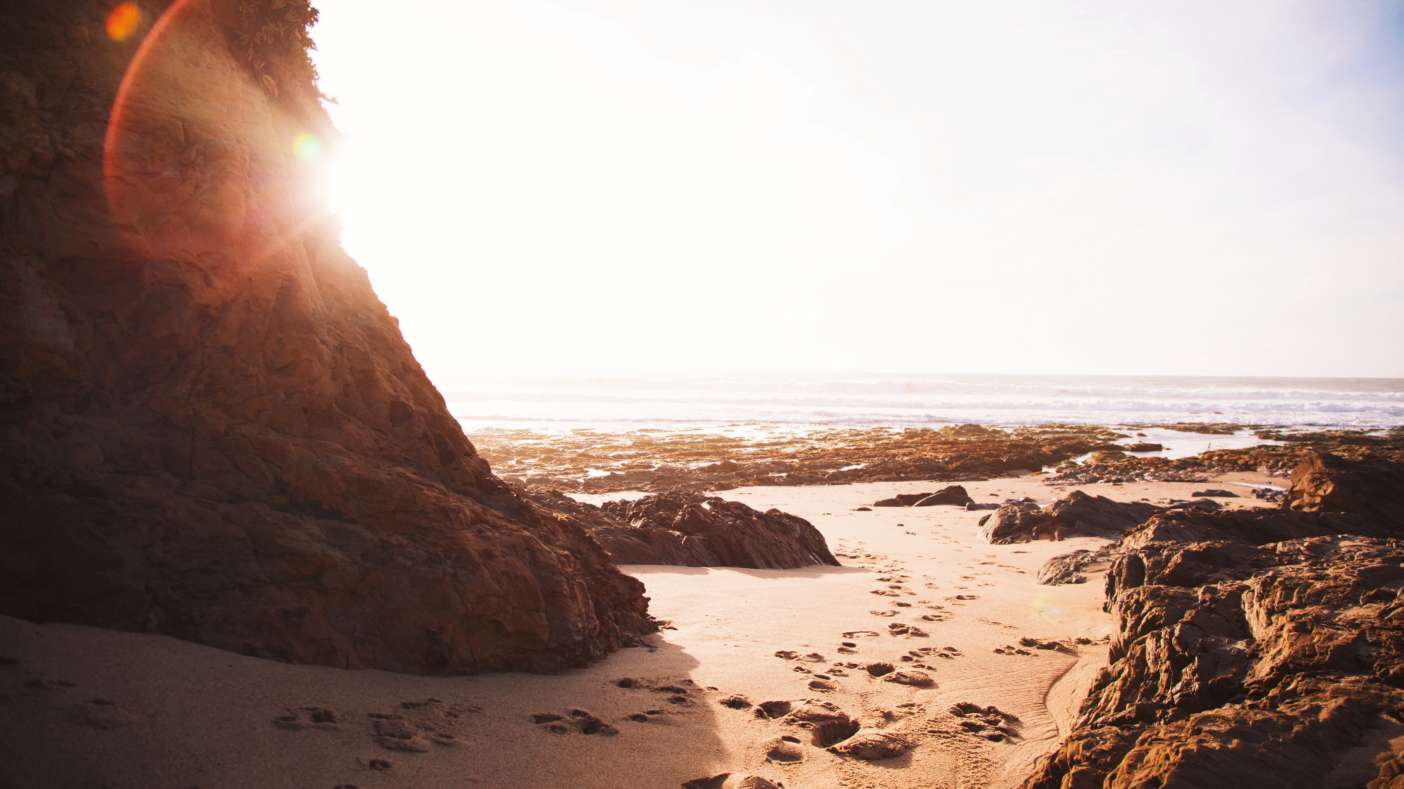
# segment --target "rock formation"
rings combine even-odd
[[[804,485],[888,481],[976,480],[1035,471],[1101,448],[1113,447],[1122,434],[1097,426],[1050,425],[1002,429],[965,425],[930,429],[852,428],[750,438],[682,432],[641,431],[621,433],[587,431],[552,437],[526,430],[488,430],[474,435],[478,448],[510,482],[575,492],[600,493],[623,491],[715,491],[753,485]]]
[[[965,488],[960,485],[951,485],[934,492],[930,492],[911,494],[899,494],[893,497],[874,502],[873,507],[905,507],[909,506],[924,507],[943,505],[948,505],[965,507],[974,503]]]
[[[95,0],[16,0],[0,34],[0,381],[0,614],[169,634],[249,654],[300,662],[433,673],[502,669],[550,670],[591,660],[651,629],[640,583],[619,573],[575,519],[543,516],[494,477],[428,380],[362,270],[338,247],[338,230],[311,189],[319,166],[303,140],[334,137],[315,90],[305,30],[313,15],[304,0],[143,1],[135,31],[103,27],[112,4]]]
[[[1346,466],[1332,469],[1333,483],[1360,495],[1320,501],[1349,503],[1356,512],[1300,512],[1277,510],[1206,512],[1182,510],[1155,515],[1112,546],[1106,600],[1118,623],[1107,666],[1097,678],[1069,738],[1025,781],[1025,787],[1396,786],[1404,770],[1404,602],[1404,549],[1397,525],[1382,521],[1371,511],[1391,490],[1381,486],[1400,470],[1371,465],[1354,476]],[[1304,479],[1321,470],[1310,460],[1299,476]]]
[[[839,566],[820,532],[806,520],[773,508],[762,513],[742,503],[694,494],[676,493],[650,496],[638,500],[609,502],[598,511],[614,522],[593,521],[591,532],[619,564],[664,564],[783,569],[820,565]]]
[[[1362,514],[1404,532],[1404,464],[1378,458],[1354,460],[1326,453],[1310,452],[1293,472],[1287,498],[1291,509],[1307,512],[1340,511]]]
[[[982,521],[983,534],[990,543],[1001,544],[1077,536],[1118,537],[1159,510],[1156,506],[1141,502],[1117,502],[1102,496],[1090,496],[1080,491],[1073,492],[1042,509],[1029,499],[1007,502]]]

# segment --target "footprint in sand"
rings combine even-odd
[[[892,617],[897,615],[898,611],[886,610],[871,610],[868,612],[872,615],[882,617]]]
[[[936,684],[934,679],[928,674],[922,671],[916,671],[896,670],[885,676],[883,681],[919,688],[933,688]]]
[[[753,713],[755,717],[765,719],[774,719],[783,717],[791,711],[792,707],[792,702],[785,700],[767,700],[756,705]]]
[[[767,761],[790,764],[803,762],[806,757],[806,751],[799,738],[790,735],[786,735],[769,741],[765,744]]]
[[[959,702],[948,709],[949,714],[957,719],[957,725],[961,731],[995,742],[1001,742],[1020,738],[1018,730],[1020,722],[1018,717],[1000,710],[994,706],[982,706],[969,702]]]
[[[718,704],[731,709],[742,710],[751,708],[753,706],[751,701],[746,696],[739,694],[731,694],[719,700]]]
[[[869,664],[865,667],[866,671],[873,677],[880,677],[891,673],[896,669],[891,663],[883,662],[875,662]]]
[[[857,638],[876,637],[880,635],[877,631],[867,630],[855,630],[853,631],[846,631],[841,634],[843,638]]]
[[[552,713],[536,713],[531,716],[534,723],[539,725],[544,724],[547,731],[554,734],[568,734],[572,728],[582,734],[613,736],[618,734],[618,730],[586,710],[573,707],[563,715]]]

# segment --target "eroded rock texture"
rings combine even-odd
[[[650,496],[633,501],[608,502],[600,509],[618,524],[591,530],[619,564],[636,563],[783,569],[820,565],[839,566],[821,533],[808,520],[774,509],[761,512],[742,503],[687,493],[673,493]]]
[[[1309,452],[1293,471],[1288,496],[1288,503],[1291,509],[1310,512],[1321,511],[1344,511],[1366,515],[1397,530],[1404,531],[1404,464],[1378,458],[1350,459],[1327,453]]]
[[[1029,500],[1007,502],[982,522],[984,537],[991,543],[1004,544],[1045,539],[1056,540],[1074,536],[1118,537],[1159,510],[1156,506],[1141,502],[1118,502],[1102,496],[1090,496],[1080,491],[1074,491],[1067,496],[1041,508]]]
[[[575,520],[541,515],[492,475],[423,373],[364,273],[343,251],[313,192],[317,163],[297,156],[298,135],[333,138],[305,61],[305,2],[189,0],[152,25],[167,3],[143,2],[143,24],[125,41],[109,39],[103,24],[113,4],[86,0],[21,0],[8,4],[0,33],[0,500],[0,613],[164,633],[242,652],[300,662],[436,673],[512,668],[553,669],[590,660],[650,629],[641,584],[619,573]]]
[[[1394,538],[1395,528],[1365,512],[1343,513],[1268,510],[1207,513],[1181,510],[1154,516],[1116,544],[1107,578],[1107,605],[1118,621],[1107,668],[1097,678],[1071,735],[1026,781],[1025,787],[1238,786],[1255,787],[1398,786],[1404,756],[1404,622],[1404,545]],[[1389,492],[1358,476],[1349,482],[1365,492],[1357,510]]]

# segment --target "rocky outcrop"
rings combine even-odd
[[[1294,510],[1309,512],[1331,511],[1356,513],[1389,525],[1396,530],[1404,531],[1404,464],[1378,458],[1353,460],[1326,453],[1310,452],[1293,471],[1287,497],[1289,506]]]
[[[951,485],[934,492],[930,492],[910,494],[899,494],[893,497],[874,502],[873,507],[925,507],[941,505],[948,505],[964,507],[974,503],[965,488],[960,485]]]
[[[429,382],[361,269],[339,248],[338,229],[312,191],[319,165],[298,136],[330,142],[334,134],[319,104],[306,53],[306,2],[210,0],[141,3],[141,24],[126,37],[102,27],[112,4],[93,0],[17,0],[0,33],[0,389],[0,613],[162,633],[236,651],[292,661],[429,673],[561,668],[593,659],[652,629],[640,583],[619,573],[575,518],[544,516],[494,477]]]
[[[591,533],[620,564],[661,564],[783,569],[820,565],[840,565],[830,552],[822,534],[808,521],[776,509],[761,512],[741,503],[695,494],[675,493],[650,496],[638,500],[609,502],[598,511],[614,522],[595,521]]]
[[[873,507],[906,507],[910,506],[921,507],[948,505],[964,507],[974,503],[965,488],[960,485],[951,485],[934,492],[930,492],[910,494],[899,494],[893,497],[874,502]]]
[[[1041,508],[1029,499],[1007,502],[982,522],[983,536],[991,543],[1004,544],[1045,539],[1057,540],[1075,536],[1118,537],[1159,510],[1156,506],[1141,502],[1118,502],[1102,496],[1090,496],[1080,491],[1074,491],[1067,496]]]
[[[1030,472],[1103,448],[1110,448],[1122,434],[1096,426],[1049,425],[1003,429],[963,425],[895,431],[885,428],[841,429],[746,438],[732,435],[701,436],[689,431],[640,431],[625,433],[586,431],[553,437],[527,430],[492,430],[475,433],[476,446],[502,471],[510,468],[515,475],[509,482],[590,494],[618,491],[716,491],[754,485],[804,485],[891,481],[967,481]]]
[[[1118,624],[1106,669],[1097,677],[1070,736],[1025,782],[1025,787],[1395,786],[1403,765],[1404,704],[1404,550],[1396,526],[1362,514],[1277,510],[1203,511],[1181,510],[1155,515],[1112,547],[1106,601]]]
[[[1040,584],[1049,585],[1080,584],[1086,582],[1088,573],[1104,572],[1108,569],[1113,555],[1109,545],[1094,551],[1083,549],[1053,557],[1040,568],[1037,579]]]

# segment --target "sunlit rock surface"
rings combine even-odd
[[[1155,515],[1102,554],[1113,557],[1107,575],[1107,606],[1118,622],[1106,669],[1097,677],[1071,734],[1028,778],[1025,787],[1398,786],[1404,768],[1404,562],[1397,524],[1380,518],[1374,507],[1396,492],[1387,482],[1401,469],[1382,461],[1366,466],[1328,465],[1334,485],[1353,496],[1319,496],[1317,510],[1348,504],[1353,512],[1262,510],[1213,512],[1178,510]],[[1322,471],[1322,464],[1309,460],[1293,477],[1298,483]],[[1067,557],[1057,557],[1044,572],[1054,576],[1067,567]]]
[[[155,22],[166,3],[143,2],[141,23],[121,41],[106,24],[112,2],[22,0],[7,4],[0,38],[0,503],[0,612],[33,620],[58,620],[169,634],[236,651],[298,662],[436,673],[512,668],[550,670],[591,660],[651,629],[640,583],[621,574],[576,522],[539,514],[493,476],[421,369],[361,268],[340,249],[336,224],[320,210],[316,148],[333,140],[306,66],[300,3],[191,0]]]

